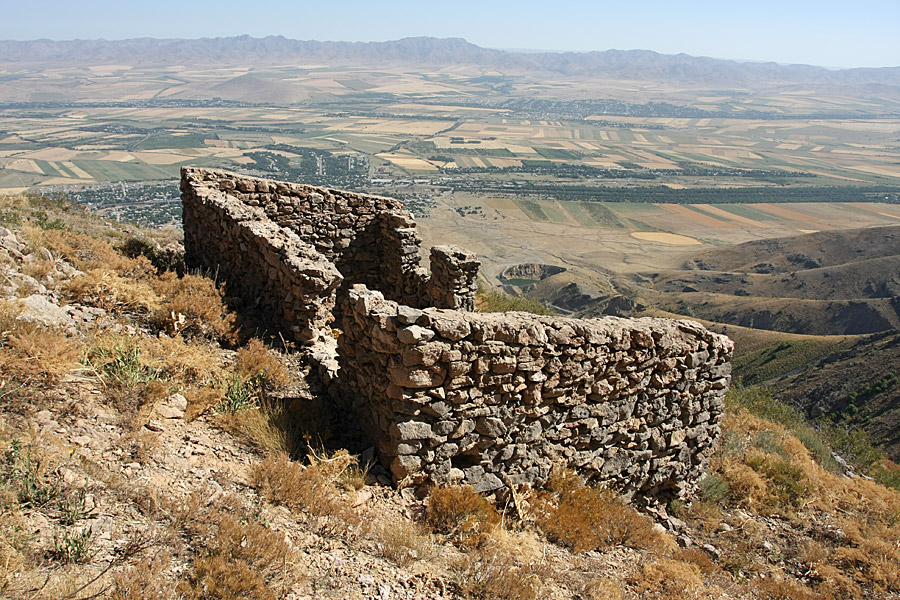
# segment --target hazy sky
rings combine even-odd
[[[134,37],[215,37],[247,34],[257,37],[276,35],[305,40],[382,41],[412,36],[460,37],[484,47],[559,50],[647,49],[669,54],[676,53],[739,59],[803,63],[840,67],[865,66],[900,66],[900,0],[795,0],[715,1],[693,0],[632,1],[510,0],[329,1],[275,0],[234,1],[228,0],[120,0],[116,1],[84,0],[44,1],[1,0],[0,39],[120,39]]]

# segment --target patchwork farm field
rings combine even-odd
[[[900,224],[900,205],[883,203],[849,203],[833,202],[734,204],[694,204],[688,205],[620,202],[577,202],[518,197],[485,197],[475,193],[444,192],[437,197],[437,204],[419,224],[427,243],[455,243],[478,251],[485,264],[484,273],[496,284],[502,271],[511,265],[528,262],[565,266],[573,278],[607,282],[615,275],[657,271],[679,267],[690,256],[702,250],[725,247],[752,240],[791,236],[818,231],[830,231]]]
[[[896,223],[900,218],[900,100],[854,97],[839,89],[768,88],[752,93],[742,90],[703,91],[661,82],[487,74],[466,66],[425,69],[342,67],[314,64],[294,66],[213,66],[149,68],[117,64],[44,69],[6,66],[0,63],[0,194],[33,191],[65,192],[127,219],[129,205],[158,206],[163,219],[177,218],[177,176],[181,165],[221,167],[264,176],[394,195],[403,199],[419,217],[427,241],[465,244],[483,256],[492,283],[505,266],[532,259],[566,264],[599,282],[612,273],[664,268],[696,250],[785,235]],[[707,111],[710,117],[682,117],[683,111]]]
[[[372,176],[405,177],[440,173],[449,178],[473,176],[493,182],[532,181],[600,187],[625,183],[665,185],[672,189],[803,186],[899,186],[900,100],[847,96],[843,90],[768,89],[751,95],[744,90],[716,90],[714,94],[660,82],[619,82],[596,78],[536,80],[527,75],[486,75],[470,67],[424,69],[340,67],[322,65],[272,66],[132,67],[120,64],[23,69],[0,61],[0,191],[19,191],[39,185],[77,185],[121,181],[161,180],[173,176],[184,163],[238,168],[255,162],[247,154],[295,147],[374,157]],[[625,113],[658,112],[660,106],[736,116],[701,118],[627,116],[594,107],[586,98],[608,98]]]

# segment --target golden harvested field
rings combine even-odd
[[[427,161],[408,155],[386,154],[378,154],[375,156],[389,161],[404,169],[416,171],[438,171],[437,167]]]
[[[702,243],[693,238],[681,235],[661,232],[631,232],[631,237],[642,240],[670,245],[682,246],[689,245],[699,245]]]
[[[693,206],[679,205],[665,205],[664,208],[669,212],[673,214],[673,221],[685,220],[689,223],[716,229],[731,229],[737,227],[737,225],[727,220],[710,216],[698,211]]]

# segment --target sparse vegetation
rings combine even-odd
[[[438,532],[445,534],[465,546],[479,546],[500,522],[500,516],[495,507],[469,486],[434,487],[429,494],[425,521]]]
[[[548,487],[549,493],[540,498],[535,517],[538,525],[549,539],[579,552],[601,550],[620,545],[647,550],[653,549],[665,551],[673,546],[673,540],[654,529],[652,520],[636,511],[611,490],[586,486],[575,472],[558,470],[552,476]]]
[[[0,302],[0,597],[141,599],[282,598],[292,593],[325,596],[326,585],[367,586],[358,576],[397,577],[425,566],[431,591],[444,597],[530,599],[558,593],[601,600],[640,598],[878,598],[898,593],[898,493],[863,478],[843,478],[830,448],[853,455],[883,482],[898,481],[898,468],[868,451],[858,434],[811,427],[802,413],[779,402],[769,389],[736,385],[728,401],[724,436],[697,497],[668,508],[682,520],[693,545],[686,549],[610,490],[588,486],[572,473],[557,471],[548,490],[519,490],[521,503],[502,511],[468,487],[436,488],[425,504],[381,487],[351,453],[319,450],[313,440],[330,438],[313,399],[280,399],[278,391],[295,384],[283,356],[256,339],[228,354],[221,349],[240,337],[216,286],[162,272],[141,252],[118,259],[119,242],[93,243],[79,237],[88,229],[75,219],[63,229],[35,227],[30,235],[53,244],[53,256],[70,254],[108,287],[88,285],[76,296],[87,304],[107,306],[113,327],[85,326],[78,335],[17,320],[22,305],[13,300]],[[157,432],[143,426],[153,407],[176,390],[187,397],[187,414]],[[872,382],[872,391],[893,389],[884,372]],[[109,532],[97,521],[110,513],[122,529]],[[182,302],[184,319],[160,316]],[[35,514],[49,524],[36,534]],[[57,207],[46,206],[48,220],[58,218]],[[150,473],[165,483],[147,486]]]
[[[487,291],[479,289],[476,299],[476,309],[480,312],[504,312],[517,311],[528,312],[540,315],[549,315],[554,313],[548,307],[539,301],[523,296],[512,296],[498,290],[493,290]]]

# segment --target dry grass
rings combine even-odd
[[[71,337],[59,330],[32,323],[16,320],[22,311],[22,306],[16,301],[0,300],[0,377],[5,382],[53,384],[71,372],[80,368],[84,350],[83,342],[78,338]]]
[[[0,374],[6,379],[21,382],[51,384],[58,381],[67,374],[79,368],[84,349],[81,342],[59,331],[32,324],[18,324],[12,331],[3,332],[7,335],[0,349]]]
[[[99,269],[113,272],[120,276],[135,280],[147,281],[158,272],[150,261],[143,257],[130,258],[117,251],[112,244],[93,235],[64,230],[39,230],[32,228],[25,228],[25,233],[31,244],[46,247],[55,256],[66,260],[82,271]]]
[[[461,593],[466,598],[489,600],[533,600],[541,597],[544,590],[544,581],[550,574],[550,570],[543,562],[540,556],[530,556],[519,548],[509,543],[511,540],[503,535],[487,537],[482,545],[463,555],[457,566],[456,580]]]
[[[434,559],[437,555],[438,549],[431,535],[420,525],[412,521],[404,519],[395,521],[379,520],[373,521],[366,526],[366,535],[376,543],[376,549],[378,554],[399,565],[405,567],[417,561],[426,561]]]
[[[609,577],[592,580],[584,587],[584,597],[588,600],[623,600],[625,591],[621,583]]]
[[[124,434],[116,441],[116,446],[124,451],[129,459],[144,464],[148,463],[154,452],[159,447],[159,439],[157,434],[145,429],[131,431]]]
[[[711,463],[712,476],[726,486],[724,491],[710,485],[725,508],[736,507],[756,517],[751,519],[728,516],[712,502],[695,503],[686,513],[686,519],[706,535],[714,535],[713,542],[722,554],[717,564],[726,569],[751,577],[751,586],[759,597],[803,600],[813,598],[882,597],[900,590],[900,493],[863,478],[847,478],[834,474],[812,440],[801,441],[792,431],[732,404],[728,408],[724,422],[724,442]],[[789,572],[780,572],[769,564],[772,551],[761,552],[761,546],[774,540],[782,547],[779,551],[797,567]],[[793,543],[779,542],[771,530],[773,517],[786,530]],[[726,533],[714,533],[719,524],[728,522],[736,529]],[[809,580],[803,583],[795,579],[799,572]],[[811,431],[807,427],[803,435],[808,438]]]
[[[436,531],[450,536],[456,542],[464,546],[479,546],[500,522],[500,516],[494,506],[473,490],[472,486],[449,486],[431,488],[426,511],[426,522]]]
[[[237,316],[225,306],[223,293],[210,278],[187,274],[182,277],[171,271],[159,271],[156,265],[142,253],[136,252],[127,244],[120,251],[110,242],[87,234],[61,230],[43,230],[32,228],[25,231],[32,244],[48,248],[53,255],[67,260],[83,272],[64,285],[64,291],[71,300],[98,307],[113,312],[125,312],[146,315],[151,324],[172,336],[180,334],[186,338],[202,337],[232,344],[238,340]]]
[[[140,340],[141,356],[148,368],[156,370],[164,378],[185,389],[193,386],[209,384],[222,378],[225,371],[222,364],[221,354],[215,347],[201,341],[187,341],[179,336],[174,338],[164,337],[145,337]]]
[[[669,536],[656,530],[652,520],[636,511],[610,490],[585,486],[578,475],[571,471],[557,470],[551,477],[548,493],[538,497],[536,505],[536,522],[549,539],[577,552],[606,549],[620,544],[639,549],[652,550],[656,552],[670,552],[675,546],[674,540]]]
[[[326,430],[317,426],[325,421],[316,413],[318,401],[301,398],[284,399],[268,397],[260,393],[259,387],[248,385],[244,389],[247,395],[247,405],[238,410],[222,410],[231,403],[228,397],[230,389],[218,390],[220,401],[216,406],[220,411],[215,422],[222,428],[251,446],[269,455],[280,454],[295,458],[310,454],[309,442],[315,437],[328,435]],[[354,459],[341,473],[340,479],[352,485],[351,481],[365,480],[365,469],[357,464]],[[214,396],[210,391],[208,400],[212,400]]]
[[[318,518],[319,529],[331,532],[348,530],[360,524],[360,518],[340,495],[335,485],[345,470],[356,460],[344,451],[339,451],[330,456],[310,454],[310,464],[305,466],[290,459],[284,454],[268,458],[255,466],[252,475],[252,482],[263,500],[278,505],[283,505],[293,511],[305,513]]]
[[[272,388],[287,385],[291,380],[290,374],[278,356],[270,350],[266,346],[260,339],[254,338],[238,350],[235,359],[235,367],[238,373],[246,379],[263,381]]]
[[[290,426],[282,405],[274,401],[260,400],[257,405],[234,411],[226,411],[219,415],[216,421],[221,428],[267,455],[278,455],[291,456],[296,454],[291,451],[294,446],[291,440]],[[223,406],[221,401],[228,402],[220,393],[220,402],[217,408]]]
[[[290,548],[283,534],[265,527],[255,522],[254,514],[248,511],[238,497],[225,495],[210,503],[202,499],[206,495],[194,494],[184,499],[164,498],[160,506],[170,515],[171,529],[190,544],[192,557],[188,569],[178,577],[176,597],[193,600],[231,600],[246,599],[273,600],[282,598],[288,589],[303,579],[297,569],[295,551]]]
[[[110,600],[172,600],[175,596],[176,591],[174,582],[165,577],[164,573],[170,566],[170,557],[168,551],[161,551],[151,558],[143,559],[136,564],[125,569],[115,575],[109,595]]]
[[[94,337],[86,353],[85,362],[99,378],[105,389],[107,397],[117,409],[127,416],[141,421],[143,417],[149,417],[149,411],[155,402],[167,396],[171,389],[169,383],[162,379],[161,370],[149,359],[142,348],[146,340],[139,336],[131,336],[114,332],[105,332]]]
[[[221,404],[224,399],[224,392],[220,387],[205,385],[187,389],[183,393],[187,400],[188,404],[185,414],[185,421],[192,421]]]
[[[62,288],[69,300],[100,308],[109,312],[130,312],[146,315],[159,308],[159,298],[147,281],[130,278],[102,268],[87,270],[75,277]]]
[[[177,590],[185,600],[236,600],[250,598],[261,600],[276,600],[283,597],[287,590],[289,577],[293,567],[294,557],[283,536],[258,524],[242,522],[237,516],[219,513],[214,515],[214,530],[193,562],[188,576],[179,582]]]
[[[160,298],[160,307],[152,314],[152,322],[170,335],[182,334],[185,338],[199,337],[219,340],[226,343],[236,343],[238,338],[238,325],[236,315],[228,309],[224,302],[224,294],[210,278],[187,274],[180,278],[175,273],[167,272],[155,278],[152,282],[153,289]]]
[[[632,589],[638,593],[641,598],[658,598],[662,599],[697,598],[703,585],[703,578],[699,568],[694,564],[674,559],[660,558],[653,561],[643,563],[637,573],[629,578],[628,582]]]

